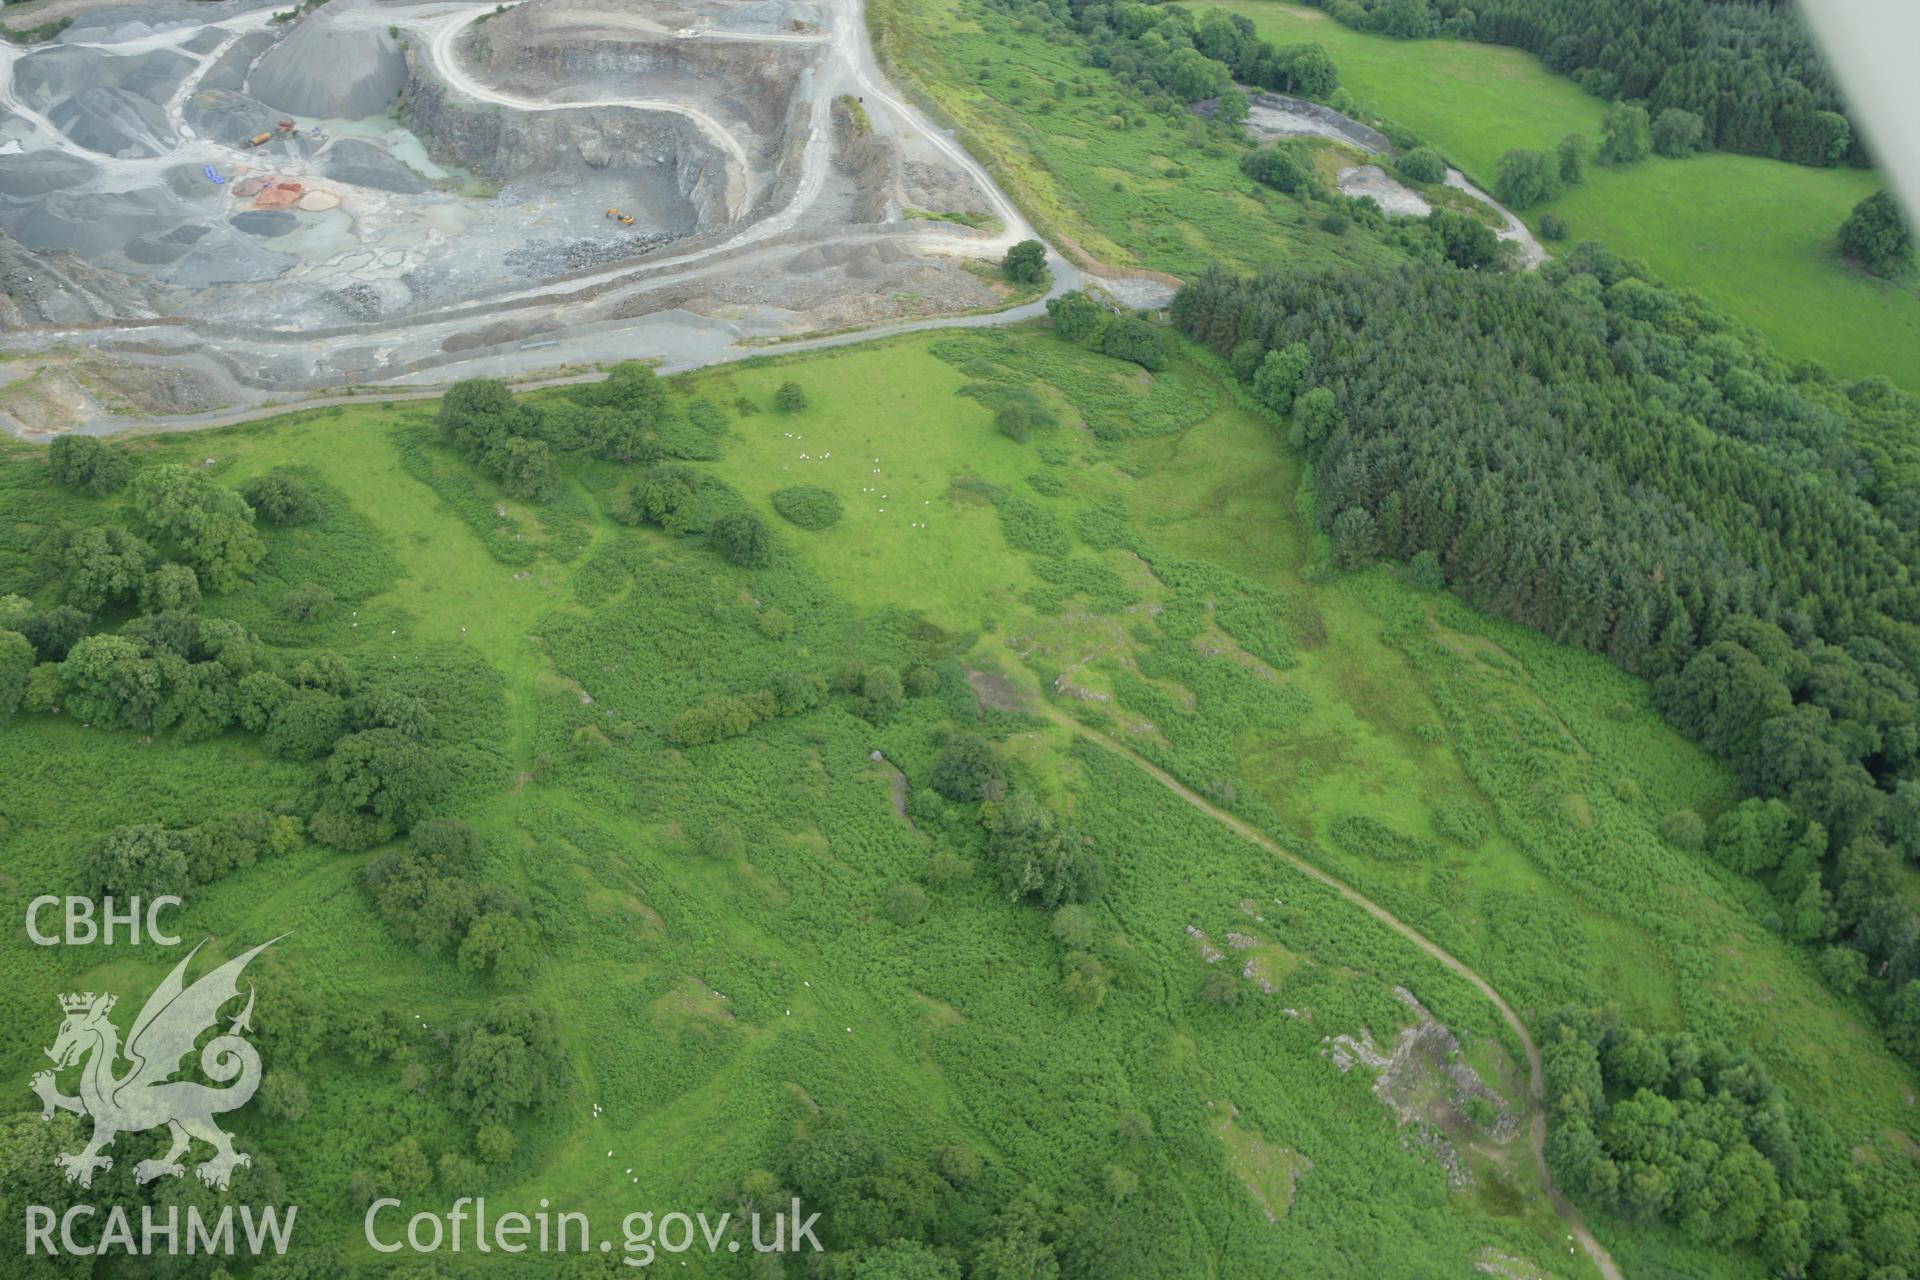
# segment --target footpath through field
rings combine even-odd
[[[1126,759],[1197,810],[1334,891],[1416,945],[1435,960],[1471,984],[1490,1001],[1521,1042],[1529,1071],[1529,1142],[1538,1175],[1553,1209],[1607,1280],[1625,1280],[1608,1251],[1591,1234],[1578,1210],[1556,1185],[1545,1160],[1546,1121],[1542,1059],[1538,1047],[1516,1012],[1491,984],[1463,962],[1350,885],[1286,849],[1262,833],[1202,798],[1168,773],[1105,734],[1082,723],[1050,704],[1040,703],[1045,716]]]

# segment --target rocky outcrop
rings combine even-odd
[[[782,122],[774,135],[778,143],[773,159],[773,187],[764,199],[768,207],[778,208],[786,203],[804,180],[809,140],[812,129],[815,84],[811,68],[802,71],[785,106]]]
[[[861,223],[877,223],[885,220],[890,199],[899,187],[902,164],[898,146],[892,139],[869,133],[838,149],[835,157],[836,167],[849,176],[856,186],[852,220]]]
[[[1250,112],[1246,127],[1249,133],[1263,140],[1303,134],[1328,137],[1351,143],[1372,154],[1391,150],[1391,141],[1386,135],[1322,104],[1283,94],[1256,92],[1249,99]],[[1196,105],[1195,111],[1210,116],[1217,99]]]
[[[752,153],[779,130],[798,79],[810,60],[807,46],[688,41],[607,40],[589,45],[576,40],[549,40],[504,50],[501,32],[489,32],[490,23],[481,28],[487,81],[535,97],[584,98],[643,96],[676,100],[704,108],[733,127]]]
[[[478,173],[501,181],[533,173],[553,174],[576,170],[633,171],[637,181],[668,182],[690,206],[691,231],[700,233],[727,222],[728,177],[725,158],[693,121],[672,113],[617,107],[539,112],[500,111],[486,105],[455,102],[437,81],[417,77],[408,91],[405,110],[412,126],[436,150]]]
[[[121,274],[96,268],[85,255],[66,252],[34,253],[7,236],[0,236],[0,331],[47,325],[85,325],[111,320],[149,319],[158,313],[154,292],[140,281]]]

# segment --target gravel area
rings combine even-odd
[[[571,272],[597,268],[631,260],[670,244],[679,237],[664,233],[645,233],[606,239],[582,239],[566,241],[530,240],[505,254],[504,262],[522,276],[532,279],[543,279]]]

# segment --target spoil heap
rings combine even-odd
[[[408,83],[408,71],[404,56],[392,36],[371,18],[371,5],[337,0],[312,11],[258,62],[247,83],[250,95],[278,110],[300,116],[325,119],[366,117],[384,113]]]

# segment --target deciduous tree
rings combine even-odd
[[[1009,248],[1003,259],[1002,270],[1007,280],[1025,284],[1037,284],[1045,278],[1045,247],[1039,240],[1027,239],[1018,242]],[[1202,92],[1201,97],[1209,96]]]
[[[81,489],[96,497],[119,491],[132,477],[133,467],[124,450],[118,446],[105,444],[94,437],[68,434],[57,437],[49,447],[49,472],[57,483]]]
[[[1663,156],[1681,158],[1691,155],[1701,147],[1705,139],[1705,124],[1699,115],[1684,109],[1671,107],[1661,111],[1651,124],[1650,135],[1652,150]]]
[[[1525,209],[1552,199],[1560,193],[1559,161],[1553,154],[1544,151],[1524,149],[1510,149],[1500,157],[1494,191],[1502,202],[1513,208]]]
[[[1841,252],[1875,274],[1892,277],[1906,274],[1913,268],[1914,259],[1912,234],[1892,194],[1884,189],[1864,199],[1856,205],[1840,228],[1839,241]]]
[[[242,495],[260,518],[277,525],[296,525],[309,523],[319,518],[322,509],[305,482],[297,473],[283,468],[278,468],[251,479],[241,490]]]
[[[1063,338],[1077,342],[1085,340],[1094,334],[1106,316],[1105,310],[1081,291],[1076,290],[1049,299],[1046,306],[1056,332]]]
[[[240,496],[201,473],[182,465],[166,464],[142,469],[128,487],[129,501],[145,532],[177,557],[195,567],[202,585],[217,592],[231,591],[248,579],[266,551],[253,525],[253,513]]]
[[[55,537],[48,556],[49,566],[60,585],[63,598],[74,607],[90,612],[133,599],[142,587],[155,553],[145,541],[116,525],[94,525],[66,529]]]
[[[1422,146],[1411,149],[1393,161],[1395,171],[1407,181],[1428,185],[1441,183],[1445,179],[1447,167],[1445,159],[1431,147]]]
[[[191,837],[188,831],[169,830],[151,823],[118,827],[92,844],[81,859],[80,873],[89,895],[138,896],[148,898],[168,894],[185,894],[191,882],[189,867]]]
[[[736,512],[715,522],[710,534],[712,545],[729,562],[746,567],[756,567],[766,563],[771,555],[773,543],[772,536],[764,521],[750,512]]]
[[[33,648],[24,636],[14,631],[0,630],[0,720],[10,716],[22,705],[36,660]]]
[[[159,663],[145,655],[134,641],[115,635],[91,635],[76,643],[60,668],[67,712],[85,722],[107,727],[151,729],[165,688]]]
[[[1647,156],[1651,143],[1648,113],[1644,107],[1616,101],[1603,116],[1600,158],[1604,164],[1624,164],[1639,161]]]

